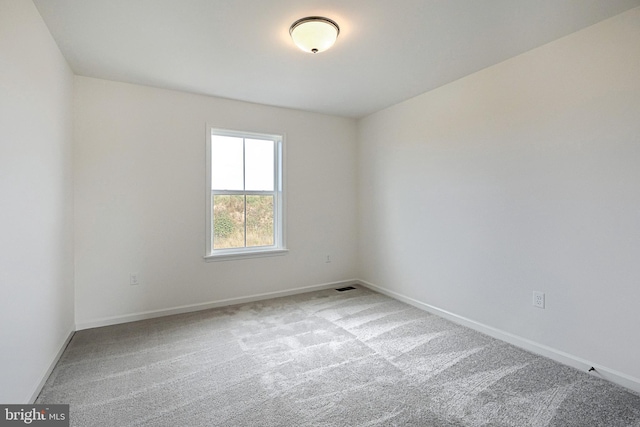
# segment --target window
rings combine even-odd
[[[282,164],[283,140],[282,136],[222,130],[207,127],[207,250],[205,258],[212,260],[281,254],[285,252],[283,222],[283,168]]]

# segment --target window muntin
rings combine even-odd
[[[206,257],[214,258],[225,256],[267,254],[284,250],[282,175],[282,148],[283,140],[281,136],[231,131],[208,128],[207,149],[207,246]]]

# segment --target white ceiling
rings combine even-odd
[[[265,104],[352,117],[361,117],[445,84],[640,5],[639,0],[267,0],[33,0],[72,69],[79,75],[205,94]],[[314,55],[299,51],[290,40],[288,28],[296,19],[311,15],[326,16],[336,21],[342,29],[336,45],[328,51]]]

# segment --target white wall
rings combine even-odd
[[[75,170],[76,320],[79,328],[101,324],[105,319],[128,320],[133,314],[281,291],[355,278],[356,216],[356,173],[355,169],[356,125],[354,120],[76,76],[75,85]],[[289,253],[283,256],[205,263],[205,123],[221,128],[285,134],[286,165],[287,235]],[[129,272],[139,272],[141,285],[129,286]],[[333,262],[325,263],[326,255],[332,255]]]
[[[73,279],[72,104],[73,75],[33,4],[23,0],[0,0],[0,344],[0,403],[26,403],[30,401],[74,327]]]
[[[640,9],[633,10],[450,84],[362,119],[358,130],[359,187],[360,277],[375,285],[435,307],[602,366],[637,380],[640,376],[640,187]],[[547,308],[543,310],[532,307],[532,290],[546,292]]]

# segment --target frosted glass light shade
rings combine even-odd
[[[338,25],[333,21],[327,18],[321,17],[307,17],[299,20],[293,23],[290,28],[290,34],[295,44],[303,51],[311,53],[317,53],[329,49],[335,42],[340,31]]]

